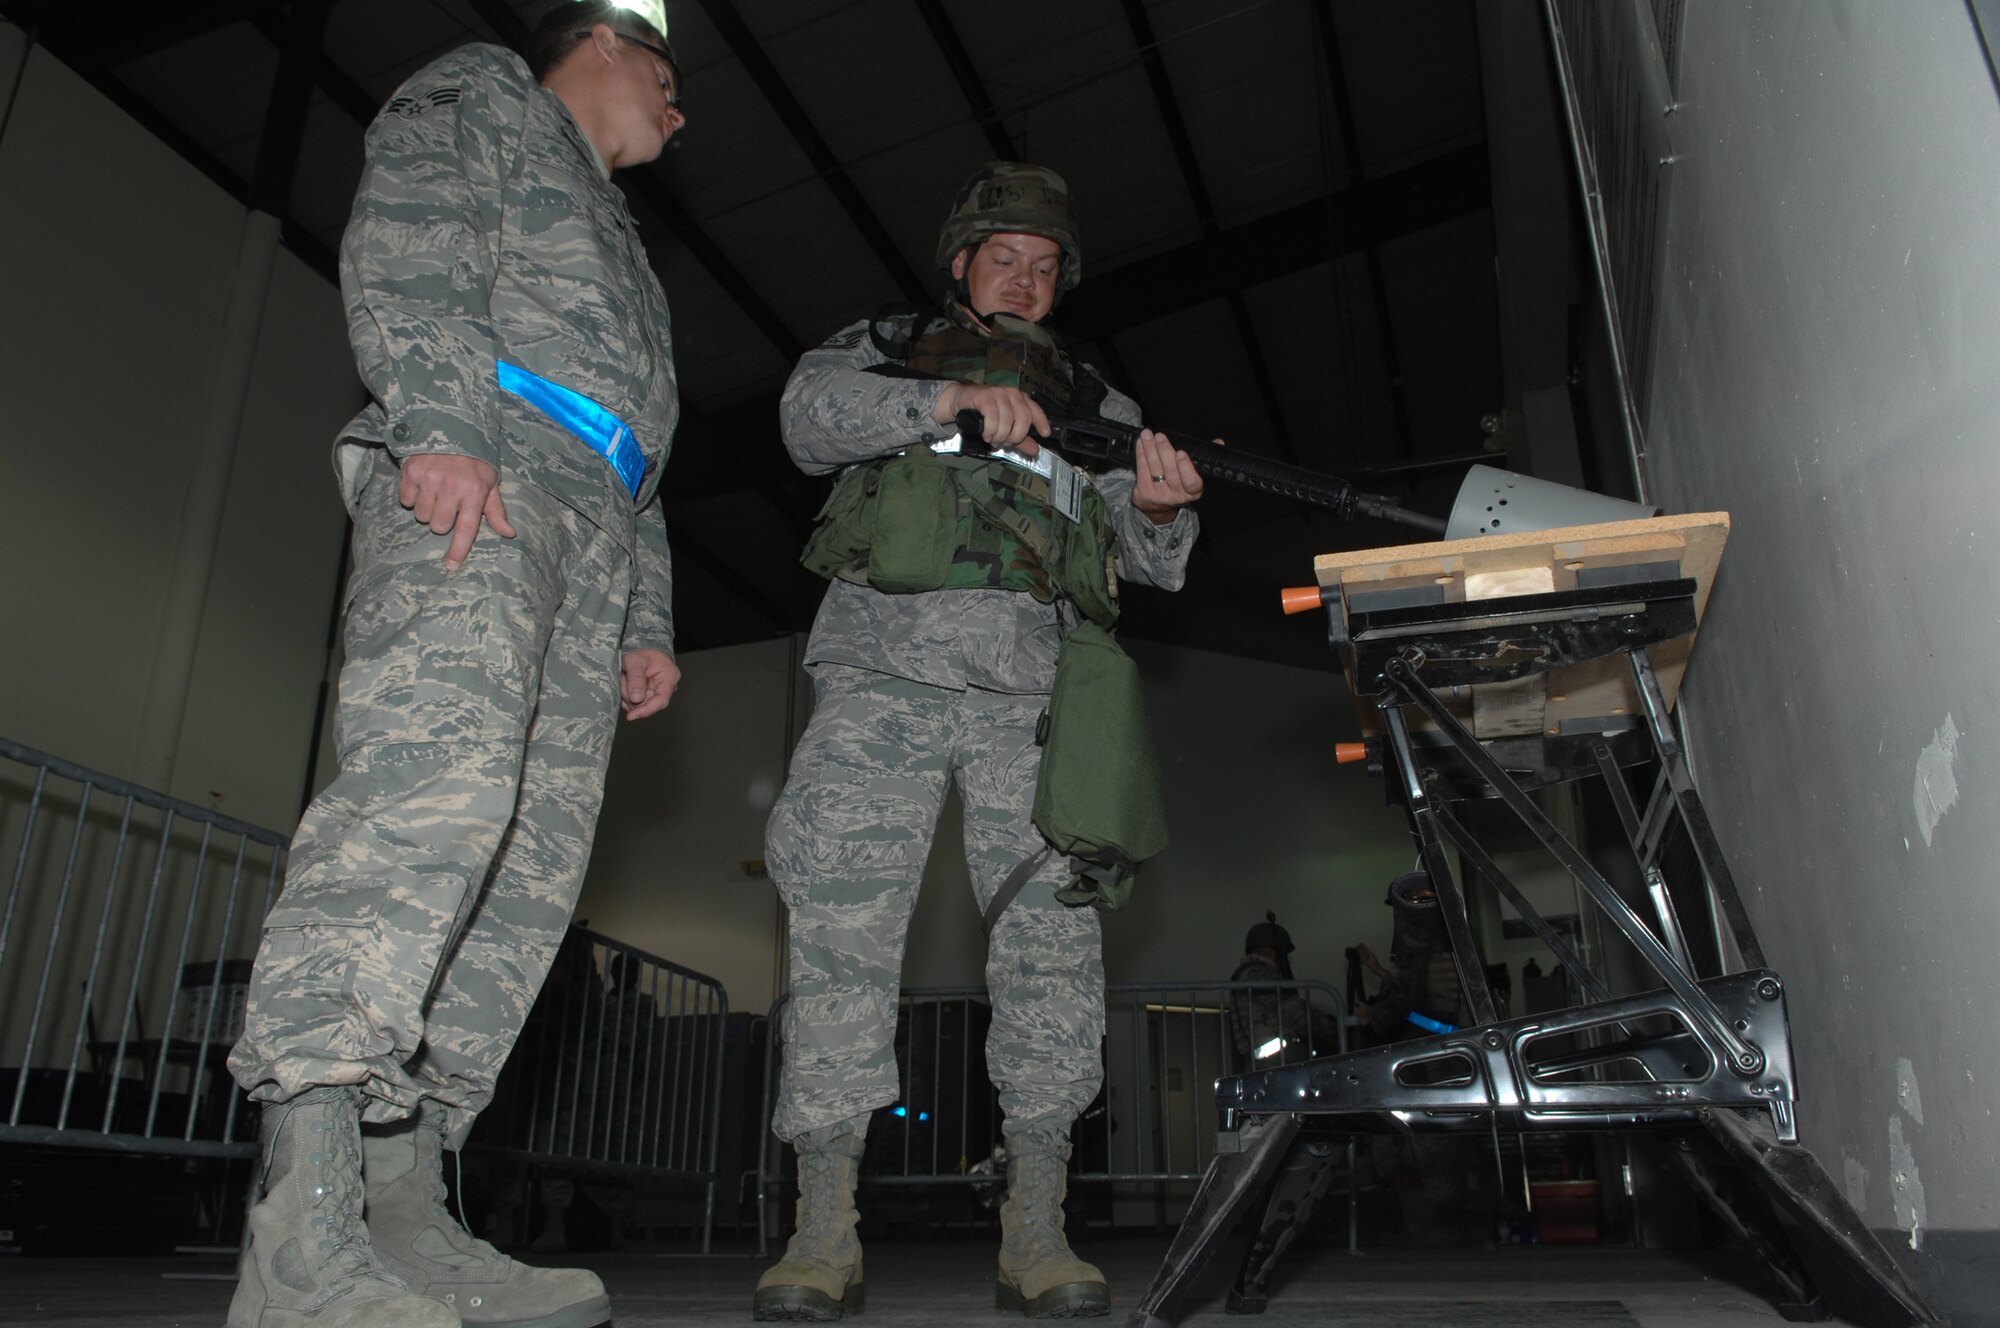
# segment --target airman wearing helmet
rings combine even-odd
[[[1059,175],[1045,168],[1017,163],[989,162],[965,181],[940,232],[935,264],[940,270],[951,270],[961,252],[1001,233],[1035,236],[1054,242],[1062,252],[1057,284],[1059,291],[1073,289],[1081,280],[1082,254],[1080,237],[1067,185]]]
[[[1137,404],[1103,385],[1045,326],[1058,295],[1082,276],[1080,229],[1066,182],[1046,167],[996,161],[981,168],[957,192],[935,252],[950,289],[935,310],[860,320],[805,356],[788,382],[779,408],[787,449],[808,474],[841,474],[804,562],[832,579],[806,651],[817,702],[767,831],[766,861],[789,911],[792,982],[773,1131],[799,1150],[799,1227],[782,1260],[760,1278],[753,1312],[764,1319],[837,1319],[863,1302],[854,1188],[870,1118],[899,1094],[894,1017],[903,943],[946,788],[956,785],[964,808],[968,874],[988,928],[987,983],[995,1012],[987,1065],[999,1093],[1009,1177],[996,1297],[999,1307],[1064,1318],[1108,1312],[1103,1275],[1069,1251],[1059,1216],[1071,1125],[1103,1083],[1104,979],[1097,912],[1061,902],[1073,874],[1035,828],[1031,807],[1042,754],[1035,741],[1063,638],[1079,618],[1115,615],[1116,576],[1175,590],[1185,575],[1202,479],[1164,436],[1142,432],[1133,469],[1086,476],[1037,448],[1050,423],[1035,397],[1137,425]],[[1006,455],[964,455],[955,431],[960,410],[980,412],[983,439]]]

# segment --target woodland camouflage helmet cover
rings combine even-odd
[[[962,184],[940,235],[935,265],[948,270],[956,254],[994,234],[1013,233],[1040,236],[1061,245],[1062,256],[1057,290],[1066,291],[1079,284],[1081,273],[1080,236],[1067,186],[1060,174],[1046,168],[1024,163],[993,161],[982,166]]]

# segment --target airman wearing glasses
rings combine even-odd
[[[463,1231],[444,1206],[443,1163],[484,1108],[567,927],[591,844],[614,724],[660,711],[676,690],[667,538],[656,492],[679,413],[667,303],[610,172],[654,160],[685,123],[679,70],[663,32],[604,0],[560,4],[535,30],[524,58],[497,46],[465,46],[409,77],[367,131],[365,168],[339,259],[355,363],[372,400],[335,443],[336,472],[355,527],[337,727],[339,774],[308,808],[294,840],[286,886],[265,925],[233,1073],[262,1107],[262,1196],[253,1207],[230,1328],[336,1328],[389,1322],[408,1328],[590,1328],[611,1314],[601,1281],[587,1270],[527,1268]]]

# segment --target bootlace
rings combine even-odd
[[[466,1225],[450,1208],[450,1188],[446,1183],[443,1172],[443,1159],[447,1151],[442,1146],[442,1137],[440,1132],[434,1137],[426,1137],[420,1133],[417,1140],[415,1167],[423,1175],[425,1203],[442,1219],[457,1226],[462,1232]],[[439,1165],[431,1167],[425,1154],[432,1147],[437,1149]],[[427,1120],[416,1126],[420,1132],[433,1129]],[[454,1154],[452,1159],[455,1166],[459,1164],[459,1158]],[[462,1171],[457,1177],[462,1188]]]
[[[461,1153],[444,1148],[444,1131],[441,1126],[434,1127],[427,1118],[418,1125],[420,1130],[435,1130],[434,1136],[424,1140],[419,1149],[418,1167],[423,1170],[426,1181],[426,1201],[441,1220],[453,1227],[469,1251],[491,1261],[501,1262],[507,1260],[498,1249],[474,1235],[464,1217],[462,1205],[464,1191]],[[434,1146],[438,1151],[439,1165],[431,1168],[423,1158],[423,1150]],[[447,1186],[443,1172],[443,1159],[450,1157],[454,1173],[454,1186]],[[451,1205],[451,1192],[454,1187],[460,1197],[460,1207],[455,1212]]]
[[[331,1136],[308,1159],[320,1168],[320,1178],[310,1191],[315,1213],[311,1225],[323,1233],[319,1246],[326,1268],[339,1282],[367,1276],[390,1277],[377,1262],[362,1219],[362,1157],[352,1115],[313,1120],[308,1127],[313,1134]]]
[[[794,1240],[794,1252],[800,1255],[837,1263],[847,1258],[853,1238],[850,1222],[855,1169],[859,1160],[845,1153],[837,1141],[823,1146],[798,1149],[798,1175],[801,1199],[798,1228]]]
[[[1052,1153],[1022,1148],[1010,1155],[1008,1204],[1013,1210],[1014,1221],[1008,1225],[1007,1240],[1013,1258],[1026,1265],[1049,1261],[1074,1258],[1063,1231],[1061,1205],[1068,1160],[1059,1152]]]

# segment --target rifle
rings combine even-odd
[[[1403,524],[1441,538],[1447,525],[1442,519],[1405,509],[1386,496],[1361,492],[1341,478],[1195,439],[1154,429],[1187,455],[1202,476],[1298,501],[1351,520],[1358,514]],[[1092,467],[1133,467],[1139,427],[1099,417],[1089,418],[1059,414],[1041,403],[1051,426],[1050,437],[1035,436],[1038,445],[1049,446],[1069,461]],[[977,410],[961,410],[955,417],[963,445],[970,454],[989,449],[982,439],[984,420]]]

